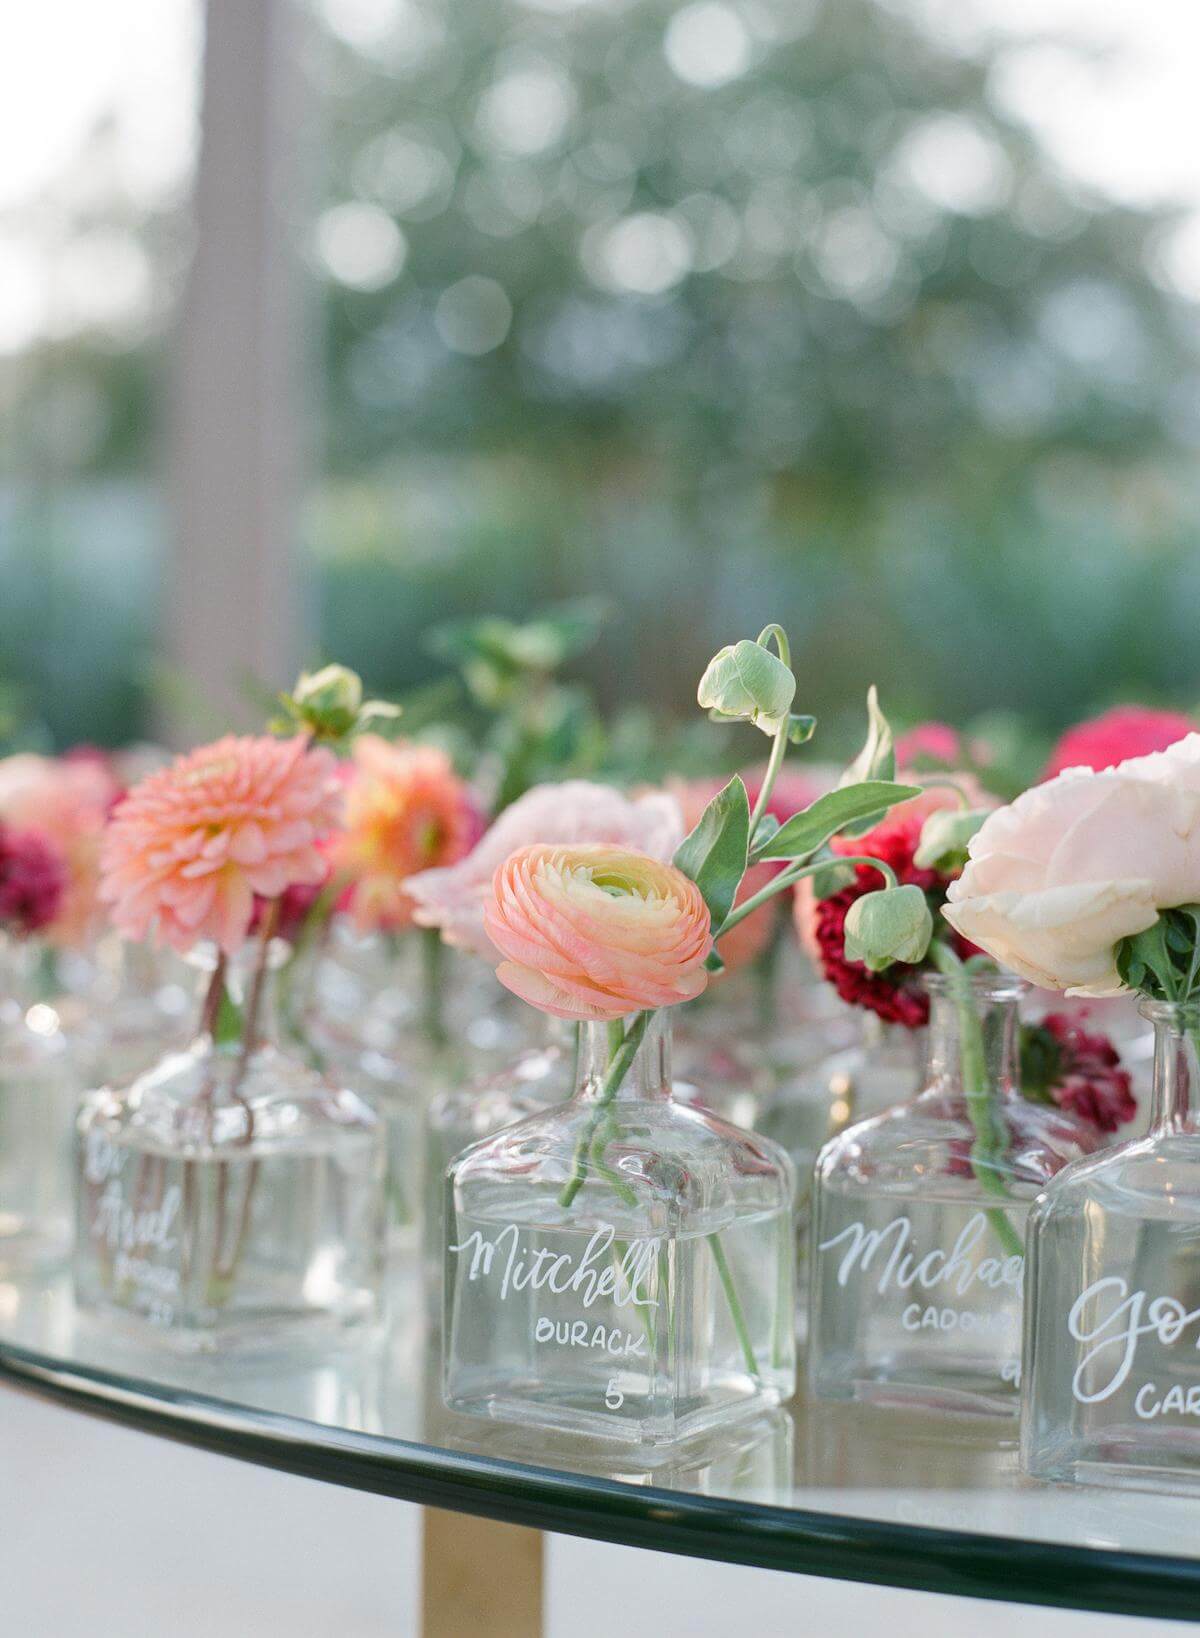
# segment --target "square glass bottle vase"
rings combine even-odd
[[[383,1264],[385,1143],[382,1126],[367,1104],[275,1047],[269,1022],[244,1060],[240,1044],[218,1045],[207,1032],[124,1087],[104,1087],[86,1098],[79,1114],[76,1173],[75,1287],[80,1308],[124,1328],[141,1341],[196,1351],[291,1345],[378,1317]]]
[[[936,1411],[1016,1417],[1019,1406],[1025,1223],[1036,1194],[1062,1166],[1086,1152],[1090,1140],[1075,1120],[1059,1110],[1021,1098],[1018,1078],[1017,1005],[1024,986],[1016,978],[926,978],[931,1004],[927,1088],[910,1102],[859,1122],[827,1144],[816,1161],[810,1255],[809,1377],[817,1397],[929,1408]]]
[[[83,1073],[77,1051],[68,1037],[57,1009],[48,1003],[25,1004],[11,998],[0,1002],[0,1275],[50,1269],[68,1261],[72,1230],[72,1153],[74,1120],[83,1085]]]
[[[1146,1001],[1141,1010],[1155,1028],[1154,1077],[1150,1128],[1146,1136],[1107,1150],[1066,1169],[1050,1184],[1030,1215],[1022,1466],[1034,1478],[1200,1495],[1200,1005]]]
[[[787,1398],[794,1389],[792,1182],[790,1163],[778,1148],[705,1112],[672,1102],[668,1030],[658,1016],[652,1018],[631,1067],[616,1087],[622,1031],[589,1025],[575,1098],[470,1147],[448,1170],[446,1218],[444,1397],[452,1410],[649,1446],[688,1437]],[[627,1052],[645,1022],[641,1014],[628,1025]]]

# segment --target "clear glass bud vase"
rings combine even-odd
[[[627,1073],[618,1078],[646,1017],[638,1015],[622,1045],[621,1026],[588,1026],[575,1096],[565,1105],[527,1119],[466,1151],[449,1170],[446,1217],[444,1394],[450,1408],[460,1411],[649,1446],[691,1435],[788,1397],[794,1388],[792,1178],[787,1157],[772,1144],[672,1099],[669,1029],[660,1016],[651,1019]]]
[[[271,968],[287,949],[273,945],[270,960],[252,948],[247,965],[227,974],[229,995],[244,1005],[243,1023],[232,1029],[211,982],[203,1029],[190,1048],[169,1054],[126,1086],[104,1087],[87,1097],[80,1112],[77,1151],[75,1285],[80,1308],[126,1323],[141,1340],[199,1350],[286,1345],[377,1317],[383,1263],[385,1134],[377,1117],[355,1093],[337,1085],[275,1045]]]
[[[73,1124],[87,1069],[83,1044],[72,1036],[52,999],[43,999],[38,974],[43,952],[35,942],[6,941],[0,936],[0,1275],[50,1266],[67,1261],[71,1245]]]
[[[442,1089],[429,1102],[424,1121],[424,1196],[422,1220],[422,1280],[427,1321],[431,1329],[440,1328],[443,1312],[444,1227],[447,1171],[454,1159],[473,1144],[529,1116],[562,1103],[575,1089],[580,1027],[546,1016],[544,1042],[519,1054],[513,1063],[501,1070]]]
[[[931,1002],[927,1088],[910,1102],[853,1125],[823,1148],[816,1164],[810,1254],[809,1371],[819,1397],[924,1406],[941,1411],[1016,1415],[1019,1393],[1025,1222],[1035,1195],[1067,1162],[1088,1151],[1089,1139],[1070,1115],[1020,1097],[1016,1007],[1024,986],[1016,979],[964,975],[926,979]]]
[[[1151,1122],[1148,1134],[1078,1163],[1054,1179],[1030,1216],[1022,1465],[1037,1478],[1200,1494],[1200,1003],[1146,1002],[1141,1011],[1154,1025],[1155,1045]]]

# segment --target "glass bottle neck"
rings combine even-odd
[[[928,1044],[928,1030],[924,1027],[911,1029],[902,1024],[888,1021],[869,1011],[864,1011],[862,1023],[862,1046],[875,1062],[905,1069],[912,1067],[919,1072],[924,1068]]]
[[[288,946],[276,940],[264,949],[261,940],[253,939],[234,957],[223,963],[222,974],[225,993],[240,1013],[239,1045],[248,1040],[253,1048],[274,1043],[279,1036],[278,1005],[279,977],[289,955]],[[216,1038],[220,1032],[220,995],[214,991],[215,967],[206,963],[200,983],[201,1010],[200,1033]]]
[[[643,1029],[640,1014],[610,1024],[592,1023],[581,1025],[575,1096],[589,1100],[607,1093],[609,1077],[620,1074],[620,1080],[611,1096],[616,1101],[658,1101],[670,1098],[672,1085],[671,1046],[671,1022],[665,1010],[650,1015]],[[638,1033],[641,1037],[634,1048],[629,1040],[630,1032]]]
[[[1154,1023],[1155,1039],[1151,1128],[1178,1131],[1200,1131],[1200,1004],[1145,1003],[1141,1010]]]
[[[1019,989],[1015,986],[990,986],[980,980],[968,980],[965,989],[941,980],[929,980],[930,997],[927,1085],[932,1089],[1003,1098],[1020,1094],[1018,1019]]]

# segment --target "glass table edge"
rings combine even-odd
[[[535,1528],[661,1551],[795,1573],[991,1600],[1200,1622],[1200,1560],[1066,1545],[694,1495],[343,1429],[114,1373],[0,1342],[0,1381],[128,1426],[269,1468],[424,1505],[487,1516]]]

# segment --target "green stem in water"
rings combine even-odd
[[[422,1026],[429,1043],[436,1048],[443,1048],[448,1040],[444,1012],[444,989],[445,973],[444,950],[440,929],[421,929],[422,980]]]
[[[626,1030],[617,1020],[608,1026],[609,1060],[596,1103],[576,1146],[571,1175],[560,1194],[559,1203],[565,1209],[571,1206],[591,1169],[608,1183],[626,1206],[636,1206],[636,1194],[614,1168],[608,1166],[604,1158],[608,1145],[619,1134],[611,1112],[611,1105],[636,1056],[653,1013],[645,1010],[634,1016]],[[735,1331],[748,1369],[757,1381],[759,1375],[758,1366],[742,1307],[719,1233],[713,1232],[707,1237],[726,1297]]]
[[[967,1112],[975,1135],[970,1154],[972,1171],[982,1188],[990,1194],[1008,1197],[1007,1186],[995,1167],[998,1145],[995,1114],[988,1088],[986,1061],[982,1031],[969,976],[958,955],[941,940],[933,942],[930,953],[940,972],[949,980],[960,1022],[960,1058]],[[985,1216],[1007,1255],[1024,1257],[1024,1241],[1004,1211],[997,1208],[985,1208]]]
[[[593,1141],[610,1105],[635,1058],[652,1014],[646,1010],[635,1015],[624,1031],[619,1024],[609,1026],[610,1056],[597,1100],[576,1146],[571,1175],[560,1194],[559,1203],[564,1208],[570,1207],[586,1178]]]
[[[748,1371],[756,1381],[759,1377],[757,1361],[738,1294],[719,1233],[713,1231],[707,1238],[726,1298],[735,1330]]]

